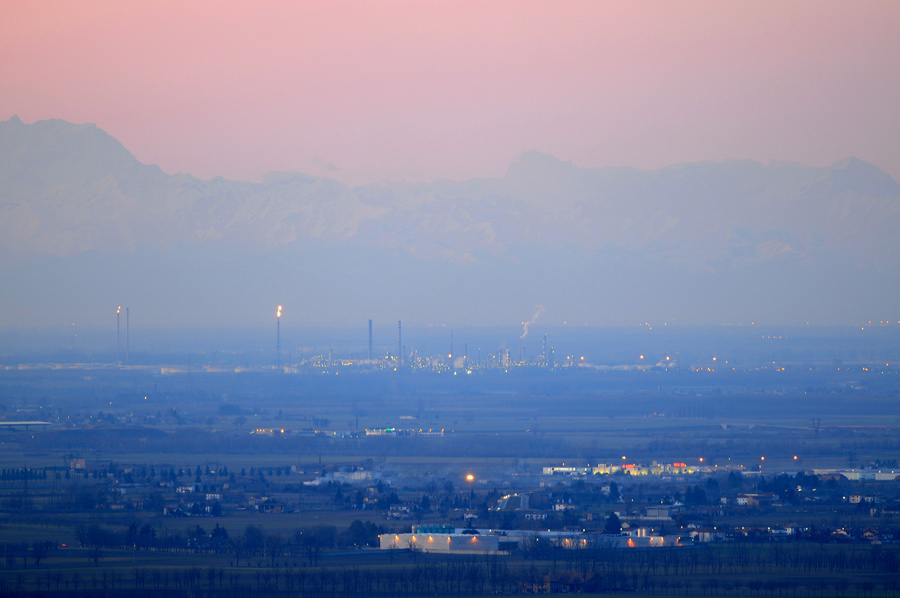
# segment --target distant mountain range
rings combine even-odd
[[[331,306],[327,320],[341,319],[328,296],[349,293],[358,279],[392,281],[396,295],[413,297],[407,307],[425,321],[435,318],[423,303],[453,317],[484,323],[509,312],[499,305],[516,305],[516,319],[527,319],[534,305],[546,303],[548,316],[600,324],[654,318],[715,323],[760,314],[761,319],[793,321],[808,313],[822,321],[847,321],[894,307],[900,258],[900,184],[877,167],[851,157],[826,168],[745,160],[683,164],[648,172],[630,168],[583,168],[534,151],[517,157],[503,177],[463,181],[381,184],[352,188],[334,180],[295,173],[272,173],[259,183],[170,175],[137,161],[122,144],[94,125],[51,120],[27,124],[15,117],[0,124],[0,267],[5,278],[25,293],[1,306],[28,319],[28,286],[50,292],[54,284],[39,275],[40,269],[84,268],[100,274],[103,260],[170,260],[175,270],[194,256],[222,275],[218,283],[245,297],[221,314],[234,313],[252,297],[264,303],[266,293],[291,294],[289,284],[259,285],[259,297],[241,282],[257,275],[258,266],[240,263],[243,256],[281,260],[299,280],[313,281],[323,294],[303,297],[304,303]],[[370,304],[349,303],[357,313],[403,312],[402,302],[370,292]],[[771,285],[790,305],[771,305],[759,286]],[[85,302],[106,300],[97,287],[80,294]],[[464,297],[481,298],[467,309],[457,308]],[[21,280],[27,263],[38,281]],[[319,272],[309,259],[336,267]],[[417,287],[431,284],[434,296]]]

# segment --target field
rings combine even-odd
[[[150,370],[2,371],[0,375],[5,421],[42,420],[52,426],[0,428],[0,546],[4,552],[0,592],[15,595],[326,596],[483,596],[545,589],[609,595],[896,596],[899,526],[886,515],[900,497],[899,484],[815,478],[810,471],[894,464],[900,456],[900,420],[895,373],[818,367],[812,370],[606,372],[525,370],[509,374],[375,373],[342,376],[208,373],[161,375]],[[407,531],[416,523],[477,524],[479,528],[575,529],[597,535],[613,511],[632,518],[649,506],[684,501],[702,488],[706,492],[674,520],[656,524],[654,533],[687,535],[688,529],[735,529],[727,542],[645,550],[522,548],[508,555],[454,556],[374,549],[378,533]],[[578,479],[543,476],[544,466],[684,462],[698,472],[689,476],[601,475]],[[548,513],[546,520],[525,520],[524,511],[499,512],[499,498],[515,492],[531,496],[531,513]],[[718,502],[756,491],[782,497],[777,504],[741,508]],[[773,526],[803,530],[775,543],[764,536]],[[848,504],[850,493],[871,497],[877,506]],[[366,429],[399,429],[398,435],[367,436]],[[878,542],[861,541],[864,530],[878,530]],[[418,436],[417,430],[443,430],[443,436]],[[356,471],[364,482],[348,482]]]

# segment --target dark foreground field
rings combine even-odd
[[[512,555],[465,555],[445,556],[404,551],[355,550],[314,554],[289,545],[269,548],[277,554],[243,553],[237,567],[234,553],[147,551],[139,549],[104,550],[66,547],[53,549],[36,562],[33,553],[24,558],[6,552],[6,566],[0,573],[0,592],[9,596],[247,596],[321,596],[336,597],[375,596],[483,596],[552,591],[611,596],[835,596],[892,597],[900,594],[900,578],[897,574],[900,552],[897,546],[790,543],[749,543],[671,548],[613,550],[601,547],[574,549],[534,546]],[[58,531],[44,526],[5,526],[6,537]]]

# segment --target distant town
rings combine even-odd
[[[122,349],[114,362],[18,360],[0,367],[0,526],[6,567],[0,570],[0,590],[10,593],[164,590],[173,595],[326,595],[356,596],[599,593],[616,595],[725,594],[893,595],[900,556],[900,422],[895,407],[900,388],[892,333],[882,333],[868,351],[836,353],[818,339],[761,338],[730,346],[707,336],[666,338],[672,351],[651,347],[631,364],[619,353],[556,356],[548,340],[534,359],[516,351],[444,353],[337,357],[337,351],[222,363],[205,353],[161,364]]]

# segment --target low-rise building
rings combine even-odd
[[[484,554],[492,554],[500,552],[500,542],[501,536],[491,535],[445,533],[405,533],[401,534],[384,534],[380,536],[380,546],[381,550],[396,549],[403,549],[420,550],[424,552],[467,554],[479,553]]]

